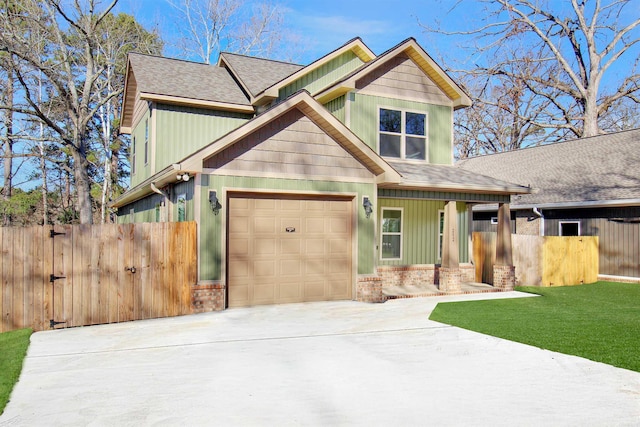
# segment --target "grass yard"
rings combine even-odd
[[[27,350],[29,344],[29,340],[32,333],[32,329],[22,329],[14,331],[2,333],[0,335],[0,414],[2,413],[9,399],[12,390],[19,377]]]
[[[519,287],[515,290],[538,294],[542,297],[497,300],[439,303],[430,316],[431,320],[498,337],[566,354],[574,355],[615,366],[640,372],[640,288],[640,284],[632,284],[608,282],[598,282],[593,284],[557,288]]]

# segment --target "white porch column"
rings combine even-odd
[[[498,217],[498,223],[496,247],[496,254],[495,263],[493,267],[493,285],[504,290],[513,290],[515,286],[515,268],[513,264],[510,211],[510,207],[508,203],[499,204]]]
[[[461,291],[461,272],[459,266],[459,243],[457,219],[457,203],[454,201],[449,201],[445,204],[442,255],[442,263],[439,272],[439,290],[446,292],[453,293]]]

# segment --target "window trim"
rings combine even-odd
[[[581,224],[581,220],[560,220],[558,224],[558,234],[559,236],[563,236],[562,231],[562,226],[565,224],[577,224],[578,228],[578,232],[577,236],[582,236]],[[568,236],[566,237],[570,237],[572,236]]]
[[[444,219],[445,213],[444,209],[438,209],[438,215],[437,219],[438,219],[437,225],[438,229],[437,254],[437,261],[442,261],[442,249],[444,238]]]
[[[176,195],[176,222],[180,222],[187,221],[187,196],[186,192],[183,192]],[[180,219],[180,206],[182,200],[183,206],[183,215],[184,215],[182,219]]]
[[[408,108],[392,107],[383,105],[379,105],[377,108],[376,138],[377,148],[377,152],[382,158],[389,159],[420,163],[429,163],[429,116],[428,112]],[[425,133],[424,137],[425,145],[425,159],[414,159],[406,158],[406,140],[407,136],[420,137],[420,135],[406,134],[406,113],[421,114],[425,116]],[[395,134],[391,132],[385,132],[380,130],[380,115],[382,109],[388,110],[399,111],[401,112],[401,131],[399,134]],[[400,157],[391,157],[382,155],[380,149],[380,134],[399,135],[400,135]]]
[[[149,155],[148,157],[149,139],[149,118],[145,119],[145,132],[144,153],[144,162],[145,166],[148,165]]]
[[[397,261],[403,259],[403,245],[404,241],[403,237],[404,223],[404,208],[400,207],[382,207],[380,214],[380,244],[379,259],[382,261]],[[400,253],[398,258],[385,258],[383,255],[384,251],[382,250],[384,237],[384,236],[388,235],[400,235]],[[400,211],[400,232],[383,232],[384,214],[385,211]]]
[[[134,175],[136,174],[136,137],[134,134],[132,142],[132,150],[131,169],[131,174]]]

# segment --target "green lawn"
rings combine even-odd
[[[608,282],[598,282],[593,284],[555,288],[519,287],[515,289],[541,295],[541,297],[445,303],[439,303],[429,318],[432,320],[562,353],[573,355],[640,372],[640,295],[640,284],[631,284]]]
[[[32,333],[32,329],[23,329],[0,334],[0,415],[4,410],[14,385],[18,380],[29,343],[29,340]]]

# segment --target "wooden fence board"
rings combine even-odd
[[[64,321],[58,328],[187,314],[191,312],[190,286],[196,282],[196,223],[151,223],[130,225],[58,226],[54,230],[63,234],[50,238],[50,227],[0,228],[0,308],[2,312],[0,332],[26,327],[42,330],[49,327],[49,320]],[[50,274],[64,278],[50,282]],[[128,272],[127,268],[136,267],[136,273]]]
[[[516,281],[518,285],[533,286],[562,286],[597,282],[599,259],[597,236],[573,236],[569,237],[512,235],[513,253],[513,259],[516,270]],[[479,232],[473,232],[474,261],[476,266],[476,277],[481,277],[483,282],[492,284],[491,276],[492,268],[495,258],[495,245],[494,241],[495,233]]]

